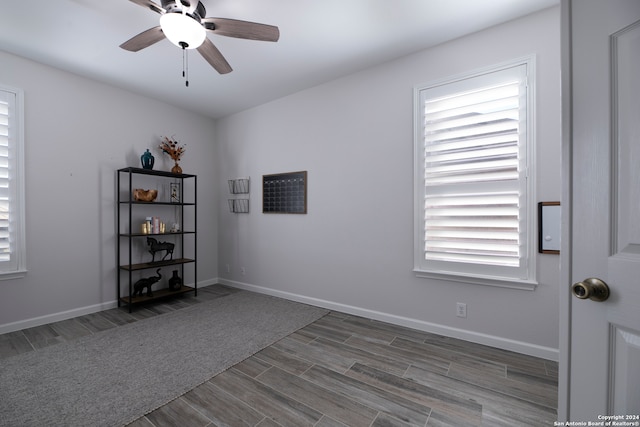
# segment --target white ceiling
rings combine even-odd
[[[0,15],[0,49],[52,66],[127,89],[215,118],[222,117],[387,61],[556,5],[560,0],[202,0],[209,17],[233,18],[279,26],[281,36],[277,43],[245,40],[219,36],[209,33],[209,38],[220,50],[235,71],[221,76],[195,51],[189,51],[189,87],[185,87],[182,75],[182,51],[166,40],[135,53],[122,50],[118,45],[141,32],[158,24],[159,15],[128,0],[15,0],[5,2]]]

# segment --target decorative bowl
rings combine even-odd
[[[143,189],[134,189],[133,192],[133,197],[135,201],[138,201],[151,202],[155,200],[157,196],[158,192],[156,189],[145,190]]]

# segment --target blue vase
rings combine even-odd
[[[141,161],[143,169],[153,169],[154,163],[154,157],[150,152],[148,148],[145,153],[141,156]]]

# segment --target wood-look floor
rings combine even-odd
[[[200,426],[293,426],[335,427],[340,426],[549,426],[556,420],[557,390],[557,363],[549,361],[337,312],[332,313],[268,347],[171,402],[133,422],[129,427]],[[124,309],[114,309],[16,332],[0,335],[0,359],[186,307],[209,299],[223,297],[238,290],[217,285],[199,289],[198,298],[188,296],[158,304],[137,308],[130,314]]]

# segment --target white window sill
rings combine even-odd
[[[538,281],[511,279],[507,279],[500,277],[480,276],[476,276],[448,273],[436,272],[414,269],[414,274],[419,278],[424,278],[441,280],[472,284],[498,287],[522,290],[530,291],[534,291],[538,285]]]
[[[27,272],[26,270],[19,270],[21,271],[1,272],[0,273],[0,281],[7,280],[17,279],[25,277]]]

